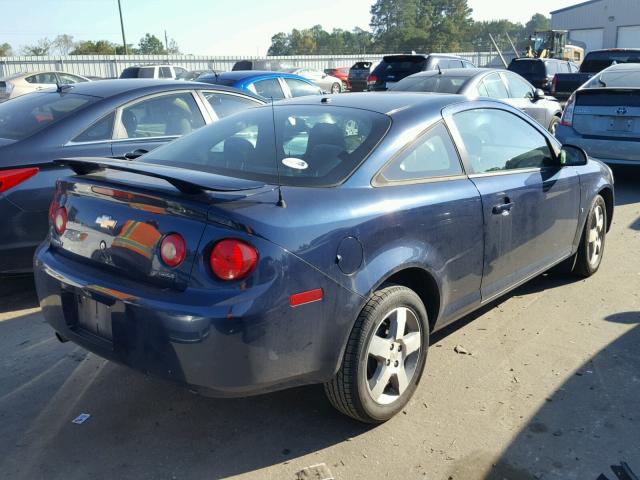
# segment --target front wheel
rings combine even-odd
[[[588,214],[579,247],[576,256],[573,272],[578,275],[584,277],[588,277],[597,272],[601,263],[605,245],[607,222],[607,217],[605,201],[602,196],[598,195],[594,198],[592,206]]]
[[[556,116],[555,115],[552,119],[548,128],[548,131],[553,135],[555,135],[557,127],[560,122],[560,118]]]
[[[331,87],[331,92],[332,94],[336,94],[341,93],[341,88],[340,84],[336,82],[337,83],[333,83]]]
[[[363,422],[372,423],[381,423],[391,418],[405,406],[413,394],[424,370],[429,340],[429,325],[425,307],[417,294],[404,286],[394,285],[376,291],[361,312],[350,335],[341,367],[335,377],[325,384],[325,392],[332,405],[343,413]]]

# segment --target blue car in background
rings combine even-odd
[[[142,156],[137,162],[96,158],[60,160],[76,174],[59,181],[51,210],[49,234],[34,257],[36,285],[42,311],[61,339],[72,341],[101,356],[190,387],[208,395],[239,396],[322,382],[329,401],[340,411],[363,422],[383,422],[401,410],[414,393],[424,369],[430,334],[557,265],[584,277],[598,271],[615,206],[611,170],[576,147],[563,146],[540,124],[516,108],[494,100],[470,101],[460,95],[407,93],[357,93],[327,97],[306,97],[242,111]]]
[[[228,72],[207,74],[199,76],[196,81],[231,87],[250,92],[264,99],[268,99],[279,100],[287,98],[292,98],[311,95],[322,95],[324,92],[316,85],[311,81],[298,75],[283,72],[242,70]]]
[[[239,110],[264,104],[256,95],[221,86],[206,85],[201,83],[138,79],[134,80],[109,80],[68,85],[19,97],[0,104],[0,217],[5,223],[0,232],[0,275],[31,272],[33,252],[47,234],[47,213],[54,191],[56,179],[69,174],[70,170],[53,163],[56,158],[79,156],[117,157],[131,159]]]

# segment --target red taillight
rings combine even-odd
[[[161,243],[160,250],[160,256],[163,262],[168,266],[174,268],[180,265],[184,261],[186,254],[186,245],[182,236],[178,234],[174,233],[165,236]]]
[[[66,230],[67,222],[68,218],[67,211],[65,207],[60,207],[55,210],[55,213],[53,219],[53,224],[54,228],[58,235],[63,235]]]
[[[560,125],[567,126],[572,126],[574,114],[576,100],[575,93],[571,95],[566,104],[561,118]]]
[[[257,250],[252,246],[240,240],[234,239],[226,239],[217,243],[211,251],[210,260],[210,265],[213,272],[217,277],[223,280],[237,280],[243,278],[253,271],[257,263],[258,257]]]
[[[35,167],[25,168],[4,170],[0,170],[0,193],[4,192],[25,181],[38,173],[39,168]]]
[[[372,74],[370,74],[367,79],[367,83],[370,85],[371,85],[375,84],[378,80],[377,76]]]
[[[555,93],[557,84],[557,75],[554,75],[553,80],[552,78],[551,92],[554,93]]]

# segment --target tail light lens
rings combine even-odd
[[[367,84],[370,85],[377,83],[378,79],[376,75],[370,74],[367,79]]]
[[[234,239],[226,239],[217,243],[212,250],[210,256],[210,266],[214,274],[219,278],[226,281],[237,280],[245,277],[253,271],[257,263],[258,257],[258,252],[254,247],[240,240]]]
[[[186,245],[182,236],[178,234],[174,233],[165,236],[161,243],[160,250],[160,255],[163,262],[168,266],[174,268],[180,265],[184,260],[186,256]]]
[[[572,126],[576,99],[575,93],[571,95],[566,104],[561,118],[560,124],[564,126]]]
[[[4,192],[27,180],[38,173],[39,169],[40,168],[35,167],[25,168],[4,170],[0,170],[0,193]]]
[[[556,92],[557,80],[557,75],[554,75],[553,79],[552,80],[551,88],[551,92],[555,93]]]
[[[55,230],[58,235],[63,235],[66,230],[67,222],[68,218],[67,211],[65,207],[58,207],[55,211],[53,218],[53,225]]]

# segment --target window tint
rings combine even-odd
[[[109,140],[112,138],[115,113],[113,112],[99,120],[71,141],[75,142],[89,142],[94,141]]]
[[[169,67],[159,67],[159,77],[162,78],[172,78],[171,68]]]
[[[191,93],[186,92],[175,94],[158,96],[145,100],[124,108],[122,112],[121,121],[126,138],[137,138],[167,136],[180,136],[188,133],[203,126],[204,120]]]
[[[223,118],[242,110],[259,105],[259,103],[248,98],[244,97],[216,92],[203,92],[204,96],[211,106],[218,117],[219,118]]]
[[[427,92],[448,93],[458,93],[470,77],[456,77],[443,74],[443,75],[435,74],[437,75],[425,75],[406,77],[389,89],[395,91]]]
[[[545,137],[530,124],[513,114],[499,109],[476,109],[454,114],[454,122],[460,133],[474,173],[480,173],[528,168],[540,168],[554,164],[553,157]]]
[[[284,79],[290,90],[293,97],[297,97],[311,95],[317,95],[322,93],[318,87],[309,84],[300,80],[287,78]]]
[[[155,68],[156,67],[146,67],[144,68],[140,68],[138,72],[138,78],[154,78]]]
[[[144,157],[143,161],[177,166],[241,178],[257,180],[272,184],[278,183],[278,170],[281,182],[286,185],[307,186],[329,186],[342,182],[368,155],[386,132],[391,120],[385,115],[365,110],[315,105],[276,105],[244,111],[218,121],[188,136],[154,150]]]
[[[57,81],[56,74],[52,72],[43,73],[34,75],[26,78],[25,80],[29,83],[44,84],[53,84],[55,85]]]
[[[120,76],[120,78],[138,78],[138,76],[140,68],[138,67],[129,67],[125,69],[124,69]]]
[[[276,100],[285,98],[281,87],[277,79],[265,79],[253,83],[252,86],[256,94],[265,98],[272,98]]]
[[[378,66],[374,69],[373,74],[380,78],[385,78],[390,75],[397,79],[400,79],[418,72],[425,70],[427,62],[425,58],[421,56],[401,55],[384,57]]]
[[[52,92],[50,93],[34,93],[22,96],[0,104],[0,138],[19,140],[27,137],[46,127],[56,123],[71,114],[98,100],[94,97],[78,95],[71,93],[60,94]]]
[[[482,81],[489,97],[499,99],[508,98],[509,96],[507,89],[499,74],[495,73],[489,75]]]
[[[505,74],[510,93],[510,98],[533,98],[533,88],[524,80],[516,75],[509,74]]]
[[[436,177],[458,175],[463,173],[458,156],[448,132],[442,123],[439,123],[419,139],[410,149],[388,166],[381,174],[384,179],[391,182],[424,179]]]
[[[528,74],[540,75],[541,76],[545,74],[545,70],[544,66],[542,62],[538,60],[524,60],[514,60],[509,64],[508,70],[512,71],[524,76]]]

